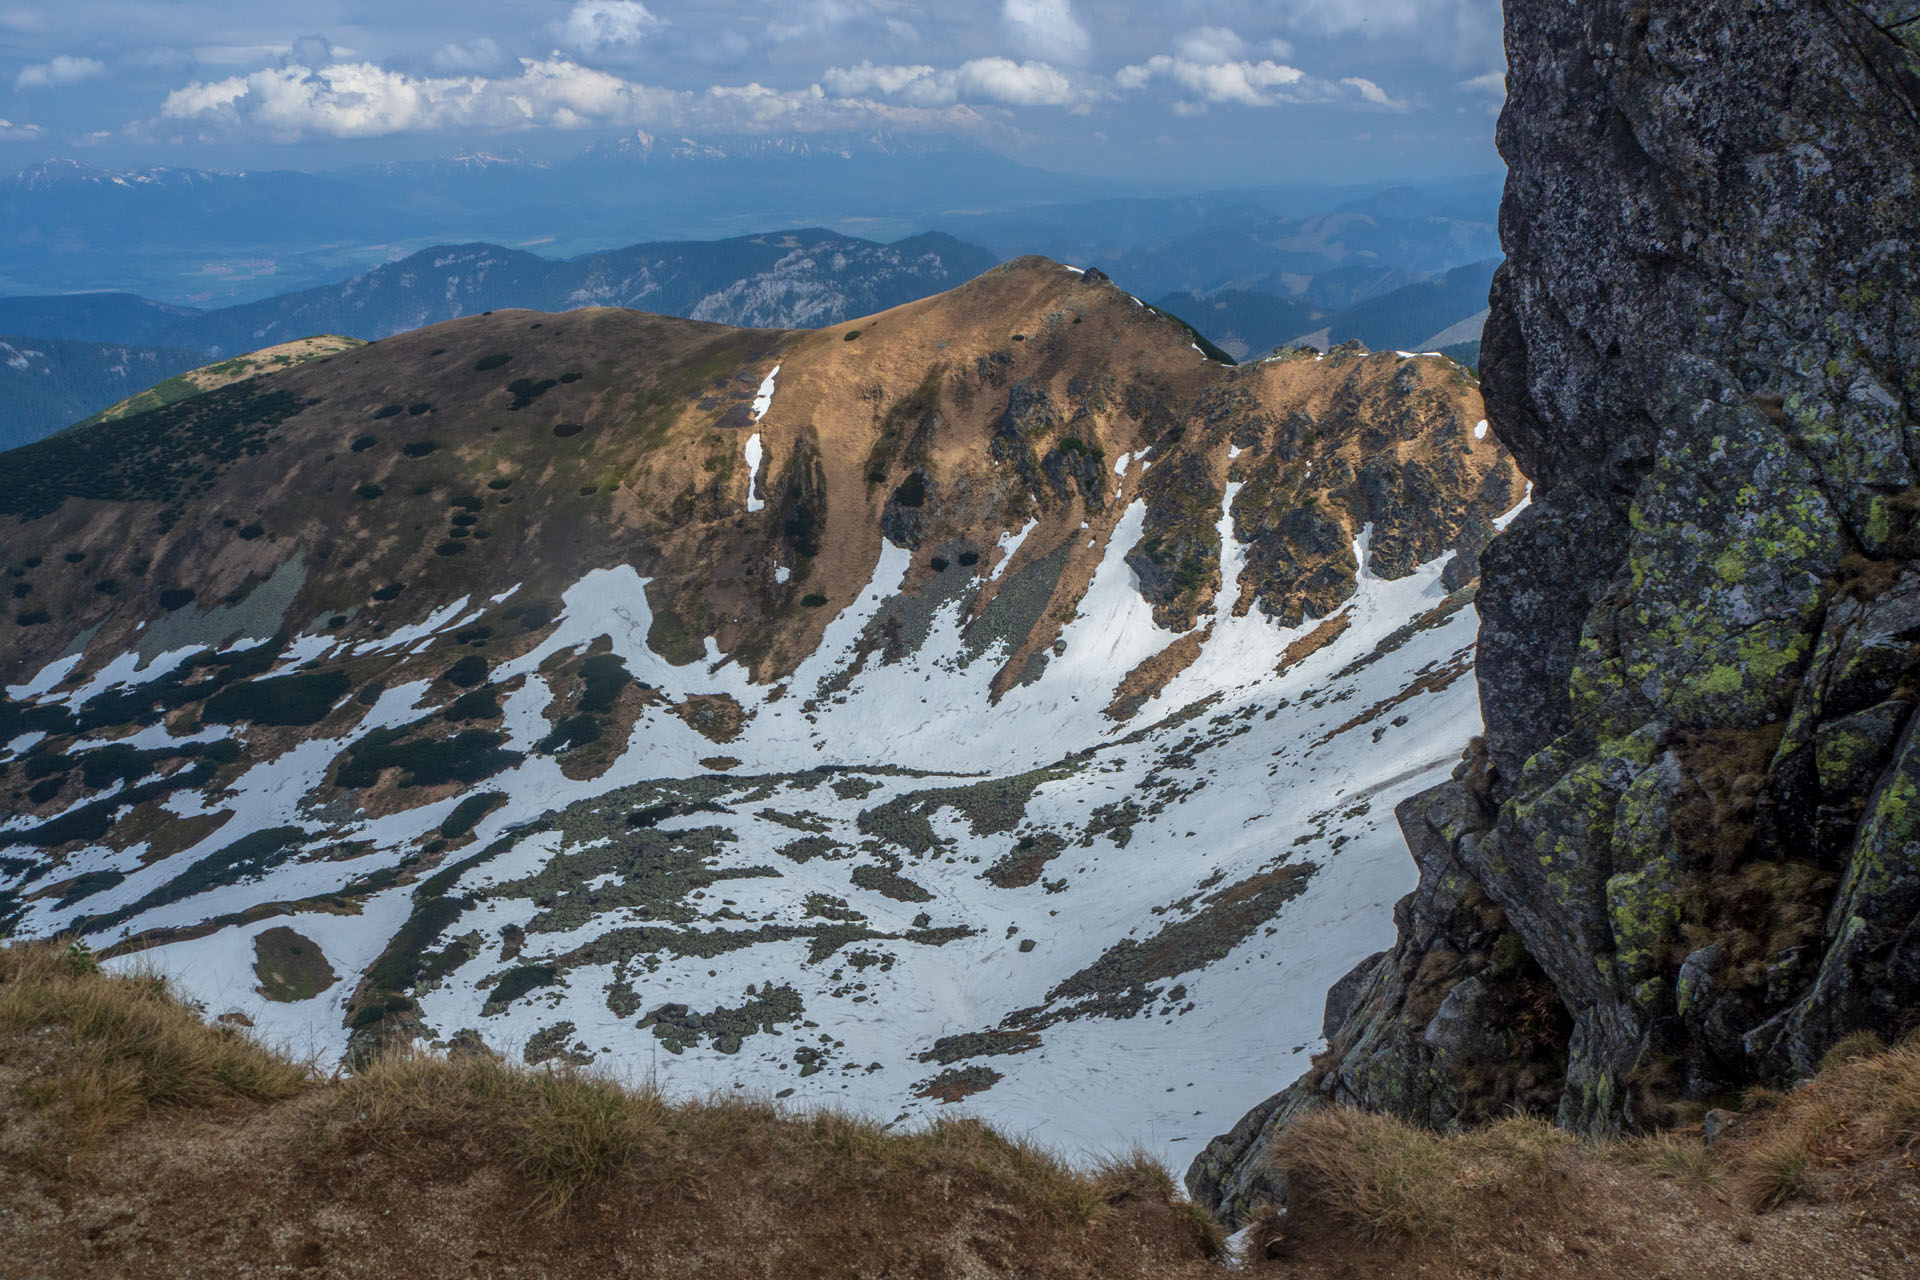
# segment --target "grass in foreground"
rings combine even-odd
[[[232,1099],[267,1101],[293,1097],[313,1079],[308,1066],[267,1050],[233,1030],[211,1027],[170,995],[164,982],[149,976],[108,978],[85,949],[22,945],[0,951],[0,1061],[24,1070],[23,1099],[33,1114],[37,1132],[30,1143],[34,1159],[45,1167],[64,1167],[106,1135],[160,1108],[205,1106]]]
[[[730,1099],[683,1103],[579,1070],[518,1067],[483,1053],[391,1052],[350,1077],[327,1079],[236,1032],[202,1022],[155,978],[104,975],[85,952],[34,944],[0,951],[0,1088],[26,1104],[0,1103],[0,1179],[17,1172],[75,1188],[43,1205],[119,1183],[153,1221],[176,1221],[197,1274],[258,1253],[258,1222],[375,1222],[382,1251],[406,1258],[389,1233],[416,1230],[427,1240],[488,1241],[536,1270],[549,1265],[586,1275],[820,1276],[1176,1277],[1202,1274],[1223,1245],[1220,1229],[1203,1211],[1177,1200],[1169,1173],[1139,1153],[1084,1171],[969,1118],[898,1133],[842,1112],[795,1113],[770,1102]],[[118,1274],[84,1267],[84,1238],[54,1223],[34,1233],[53,1252],[36,1259],[51,1274]]]

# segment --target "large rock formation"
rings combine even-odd
[[[1483,365],[1491,422],[1536,485],[1532,508],[1484,554],[1478,674],[1488,733],[1449,785],[1401,807],[1423,884],[1401,909],[1398,946],[1338,992],[1329,1046],[1312,1073],[1213,1144],[1188,1174],[1196,1197],[1233,1215],[1276,1188],[1261,1163],[1271,1130],[1305,1105],[1341,1100],[1445,1124],[1538,1096],[1564,1054],[1556,1111],[1566,1126],[1597,1133],[1661,1120],[1675,1101],[1806,1072],[1848,1030],[1898,1033],[1920,1016],[1920,753],[1912,711],[1920,695],[1920,299],[1914,254],[1920,222],[1920,7],[1862,0],[1603,0],[1580,6],[1511,0],[1506,7],[1510,97],[1498,135],[1510,172],[1501,229],[1510,260],[1495,280]]]

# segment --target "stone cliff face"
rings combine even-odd
[[[1673,1105],[1752,1080],[1791,1080],[1851,1029],[1897,1034],[1920,1017],[1920,565],[1920,181],[1920,5],[1882,2],[1608,0],[1580,6],[1509,0],[1509,98],[1498,136],[1510,173],[1501,226],[1509,261],[1495,281],[1482,370],[1492,425],[1536,485],[1533,507],[1484,553],[1478,674],[1488,733],[1449,783],[1400,809],[1423,879],[1399,912],[1399,943],[1336,988],[1317,1068],[1207,1149],[1188,1176],[1197,1198],[1234,1216],[1278,1188],[1261,1161],[1272,1131],[1305,1106],[1344,1101],[1445,1125],[1512,1104],[1555,1110],[1566,1126],[1599,1133],[1667,1118]]]

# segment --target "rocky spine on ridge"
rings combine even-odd
[[[1511,170],[1501,224],[1509,261],[1496,277],[1483,361],[1492,426],[1536,485],[1534,504],[1484,555],[1478,668],[1487,731],[1449,783],[1401,806],[1422,883],[1398,910],[1399,943],[1342,982],[1328,1002],[1328,1048],[1311,1073],[1216,1140],[1187,1175],[1195,1197],[1232,1219],[1283,1193],[1262,1159],[1272,1133],[1304,1107],[1339,1101],[1445,1126],[1519,1104],[1591,1134],[1662,1122],[1728,1086],[1801,1077],[1846,1032],[1903,1033],[1920,1013],[1920,750],[1914,731],[1920,631],[1920,296],[1915,287],[1920,119],[1920,28],[1910,5],[1792,1],[1564,5],[1511,0],[1506,7],[1509,94],[1498,137]]]

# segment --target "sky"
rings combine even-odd
[[[885,131],[957,134],[1039,167],[1139,181],[1217,187],[1387,180],[1497,171],[1492,127],[1504,94],[1499,0],[537,0],[0,0],[0,172],[63,155],[94,165],[323,170],[376,161],[441,158],[470,148],[557,158],[616,133],[703,137]]]

